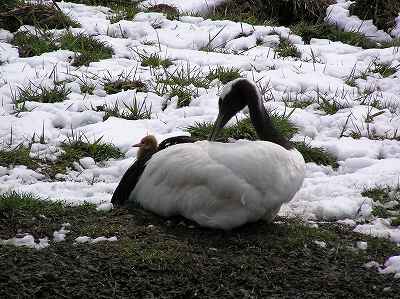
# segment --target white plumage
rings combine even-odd
[[[163,149],[164,145],[157,150],[156,140],[152,137],[142,139],[140,144],[141,150],[137,160],[124,175],[113,196],[112,203],[122,204],[129,195],[129,201],[136,201],[144,208],[163,216],[181,215],[196,222],[202,226],[215,228],[230,229],[262,219],[270,221],[276,216],[282,204],[290,201],[301,186],[304,178],[304,159],[288,140],[275,129],[265,109],[258,89],[252,81],[240,78],[226,85],[219,100],[219,114],[209,138],[213,140],[228,121],[240,110],[248,106],[251,120],[259,138],[266,141],[240,141],[228,144],[206,141],[173,145]],[[170,140],[166,144],[174,144],[176,140]]]
[[[247,141],[243,140],[232,144],[203,141],[190,144],[182,144],[173,146],[154,154],[148,163],[142,175],[130,196],[130,200],[135,200],[146,209],[163,216],[181,215],[196,222],[202,226],[215,228],[230,229],[244,224],[262,219],[270,221],[275,217],[283,203],[290,201],[302,184],[304,176],[304,159],[297,150],[288,150],[276,144],[265,141]]]

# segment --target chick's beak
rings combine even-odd
[[[143,143],[139,143],[132,145],[132,147],[140,147],[144,145]]]

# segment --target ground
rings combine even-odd
[[[164,219],[137,208],[117,209],[110,212],[97,212],[93,206],[68,208],[58,215],[50,208],[46,225],[41,221],[33,222],[27,231],[42,238],[46,231],[64,221],[68,221],[71,225],[65,241],[56,243],[52,241],[50,246],[41,250],[10,246],[0,246],[0,253],[2,261],[0,267],[0,297],[9,298],[31,297],[40,298],[69,297],[102,298],[116,297],[167,298],[235,298],[393,298],[400,292],[400,286],[393,277],[377,274],[374,268],[368,269],[363,265],[370,261],[384,262],[381,256],[393,254],[397,250],[394,244],[385,240],[367,237],[351,232],[348,227],[337,224],[320,224],[318,228],[309,227],[297,220],[278,219],[272,224],[257,222],[229,232],[201,228],[181,218]],[[74,244],[75,238],[82,235],[101,236],[117,236],[118,241],[92,244]],[[14,236],[17,226],[0,230],[0,237]],[[361,240],[369,242],[366,250],[357,249],[356,242]],[[32,216],[29,212],[18,220],[20,227]],[[325,242],[325,248],[315,242]]]

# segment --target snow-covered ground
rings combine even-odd
[[[208,89],[197,88],[197,95],[188,107],[176,109],[176,102],[171,101],[166,110],[161,109],[166,99],[152,92],[125,91],[112,95],[106,95],[100,79],[110,75],[115,78],[122,73],[136,72],[136,77],[151,86],[155,86],[155,76],[163,71],[141,66],[140,53],[156,53],[173,61],[170,71],[181,68],[207,73],[218,66],[239,68],[242,75],[254,80],[267,91],[265,106],[279,113],[285,113],[285,101],[304,101],[316,98],[319,94],[344,106],[336,114],[328,115],[313,104],[303,109],[297,108],[290,119],[300,130],[294,139],[324,148],[338,158],[339,166],[338,170],[308,162],[304,185],[291,202],[282,208],[281,215],[301,217],[312,220],[335,220],[369,218],[374,204],[370,199],[361,196],[361,191],[368,187],[398,184],[400,171],[400,141],[387,139],[370,139],[372,133],[379,136],[396,136],[400,123],[400,52],[399,48],[373,49],[366,50],[338,42],[313,39],[310,45],[305,45],[300,37],[293,34],[286,27],[254,26],[227,21],[214,21],[192,16],[184,16],[177,20],[169,20],[159,13],[138,13],[132,22],[124,20],[110,25],[111,11],[107,8],[60,2],[63,11],[81,24],[83,28],[73,29],[74,33],[85,32],[112,46],[115,53],[112,58],[93,63],[88,67],[77,68],[70,65],[71,51],[60,50],[29,58],[19,58],[17,49],[8,44],[11,34],[0,28],[0,60],[4,62],[0,67],[0,147],[29,142],[34,134],[41,136],[44,127],[46,145],[34,144],[30,154],[54,159],[60,152],[60,143],[72,132],[82,132],[90,139],[102,137],[120,148],[126,154],[125,158],[96,164],[92,159],[83,160],[80,167],[69,170],[63,181],[48,181],[44,176],[21,165],[11,169],[0,167],[0,192],[15,190],[30,192],[53,200],[62,199],[70,203],[90,202],[99,205],[100,209],[108,209],[112,193],[122,175],[134,159],[136,152],[131,146],[147,134],[154,134],[160,141],[168,137],[185,134],[182,129],[197,122],[214,121],[218,112],[218,98],[222,85],[215,80]],[[53,104],[27,103],[28,112],[14,114],[13,98],[19,87],[31,84],[53,87],[55,81],[68,80],[66,86],[72,90],[66,101]],[[103,122],[103,112],[95,112],[90,108],[104,104],[131,103],[135,95],[139,102],[145,101],[152,110],[152,119],[134,121],[111,117]],[[400,230],[378,219],[367,226],[356,227],[356,231],[389,237],[396,242],[400,242]],[[282,36],[293,42],[301,53],[301,59],[277,57],[273,48]],[[222,1],[148,1],[152,3],[172,3],[184,12],[202,11]],[[344,17],[349,3],[339,0],[336,6],[328,8],[329,18],[337,23],[340,17],[340,26],[347,29],[355,19],[348,20]],[[386,64],[397,68],[397,72],[385,78],[371,71],[373,64]],[[81,94],[79,84],[83,78],[96,84],[94,95]],[[377,40],[389,40],[391,36],[373,29],[367,21],[365,29],[369,36],[374,30]],[[346,136],[355,131],[362,136],[359,140]],[[205,45],[218,50],[209,52],[199,51]],[[368,104],[380,102],[380,110]],[[400,34],[398,26],[392,34]],[[354,78],[352,86],[345,83]]]

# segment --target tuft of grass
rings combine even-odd
[[[311,162],[313,162],[319,165],[330,166],[334,169],[338,168],[339,164],[338,166],[337,160],[334,156],[322,148],[318,147],[312,147],[311,145],[304,142],[294,142],[295,146],[295,147],[302,155],[306,163]]]
[[[288,40],[283,38],[281,38],[278,47],[275,48],[275,52],[281,57],[292,57],[299,58],[301,57],[301,53],[300,53],[295,45]]]
[[[364,48],[364,49],[375,48],[379,45],[377,43],[369,39],[364,35],[358,32],[354,31],[346,32],[340,29],[336,26],[320,22],[316,23],[311,23],[307,21],[302,21],[292,26],[291,25],[291,30],[296,34],[302,37],[306,44],[309,44],[312,38],[323,39],[328,39],[334,41],[339,41],[351,45]]]
[[[257,134],[251,122],[250,118],[247,117],[239,121],[235,124],[231,126],[223,128],[220,134],[217,138],[217,141],[223,142],[227,142],[231,139],[237,139],[257,140]],[[275,114],[272,114],[270,117],[272,122],[274,126],[280,134],[284,136],[288,139],[290,139],[298,132],[298,128],[291,123],[287,117]],[[192,126],[185,128],[185,131],[189,132],[191,135],[193,137],[200,140],[206,140],[210,134],[213,126],[213,122],[203,122],[201,123],[196,123]]]
[[[32,33],[25,31],[20,31],[15,34],[11,42],[14,46],[18,47],[18,52],[20,57],[27,57],[38,56],[44,53],[51,52],[57,50],[58,48],[54,40],[51,35],[42,33],[43,34],[36,35]]]
[[[190,89],[178,85],[176,86],[172,86],[169,92],[168,93],[168,98],[171,99],[174,97],[178,97],[177,106],[179,108],[183,108],[181,107],[189,106],[194,95],[193,91]]]
[[[139,11],[138,2],[131,2],[131,5],[117,5],[117,3],[115,3],[116,5],[112,7],[113,13],[111,17],[109,19],[111,23],[111,24],[116,23],[122,20],[132,20]]]
[[[1,149],[0,152],[0,166],[10,168],[15,166],[16,165],[23,165],[29,168],[34,170],[38,168],[39,165],[36,160],[30,157],[30,148],[23,145],[20,145],[14,148]]]
[[[178,9],[175,7],[170,5],[164,4],[158,4],[150,7],[148,9],[149,12],[155,12],[162,13],[170,20],[174,20],[179,19],[180,14]]]
[[[69,31],[60,37],[59,42],[61,50],[62,49],[73,51],[77,53],[72,64],[74,66],[80,66],[84,65],[88,66],[92,62],[101,61],[99,60],[111,58],[113,53],[113,49],[105,43],[83,33],[80,33],[76,35]]]
[[[83,133],[76,133],[72,131],[71,135],[67,136],[66,140],[61,143],[61,148],[63,152],[56,161],[50,163],[45,166],[45,172],[50,178],[54,178],[58,174],[64,174],[68,168],[72,167],[74,163],[85,157],[89,157],[93,158],[95,162],[105,161],[109,159],[117,159],[123,157],[124,155],[119,149],[110,143],[106,143],[102,142],[102,137],[101,137],[91,142]]]
[[[68,96],[72,91],[66,87],[65,84],[59,85],[55,85],[52,87],[46,87],[41,85],[37,86],[32,83],[30,85],[23,87],[18,87],[18,97],[15,104],[25,103],[26,101],[30,101],[44,103],[52,103],[61,102],[67,100]]]
[[[390,218],[392,225],[396,226],[400,224],[400,185],[394,186],[377,186],[370,188],[365,188],[361,194],[362,196],[371,198],[374,200],[375,204],[372,211],[372,214],[377,217],[384,218]],[[397,202],[397,204],[392,205],[391,204],[389,208],[384,205],[390,202]]]
[[[107,105],[97,106],[95,111],[101,112],[100,111],[105,113],[103,117],[104,122],[110,117],[114,117],[121,118],[129,120],[150,119],[152,111],[151,105],[148,107],[145,100],[140,103],[135,97],[130,105],[123,103],[122,107],[117,103],[111,106]]]
[[[356,15],[363,20],[371,20],[372,18],[374,24],[380,29],[384,30],[389,31],[395,26],[395,18],[397,17],[400,10],[400,2],[397,0],[357,0],[351,4],[349,8],[351,14]]]
[[[214,81],[212,80],[218,79],[221,83],[225,84],[233,80],[241,77],[239,69],[235,68],[226,68],[222,66],[219,66],[215,69],[210,71],[210,73],[205,77],[210,81]]]
[[[312,22],[316,22],[323,19],[326,14],[326,8],[335,1],[331,0],[287,0],[283,1],[271,0],[259,0],[255,1],[241,0],[227,0],[213,10],[210,10],[209,15],[205,16],[214,20],[227,19],[237,22],[242,22],[255,25],[258,24],[264,24],[271,21],[275,24],[285,26],[296,23],[302,20],[308,20]]]
[[[147,54],[149,53],[138,53],[139,57],[141,60],[141,66],[146,67],[151,67],[155,68],[160,67],[167,68],[173,64],[171,60],[167,58],[162,58],[159,54],[155,53]]]
[[[193,68],[192,69],[188,63],[186,67],[184,66],[177,68],[173,72],[169,72],[165,69],[165,77],[158,80],[160,84],[161,83],[166,85],[170,85],[187,86],[192,85],[198,88],[209,88],[209,82],[206,78],[202,73],[200,69]]]
[[[73,20],[57,9],[54,5],[40,4],[25,4],[22,2],[18,1],[16,6],[12,5],[8,7],[12,8],[3,12],[0,11],[0,27],[13,32],[17,31],[18,28],[23,25],[30,25],[45,29],[62,29],[72,27],[80,27],[79,23]]]
[[[397,67],[392,67],[391,65],[380,63],[374,62],[371,71],[374,73],[378,73],[383,77],[385,78],[390,76],[396,73],[398,70],[400,66],[399,64]]]
[[[113,94],[126,90],[136,90],[139,92],[146,92],[147,90],[146,84],[141,81],[137,80],[116,80],[118,81],[104,83],[104,90],[105,90],[107,94]]]

